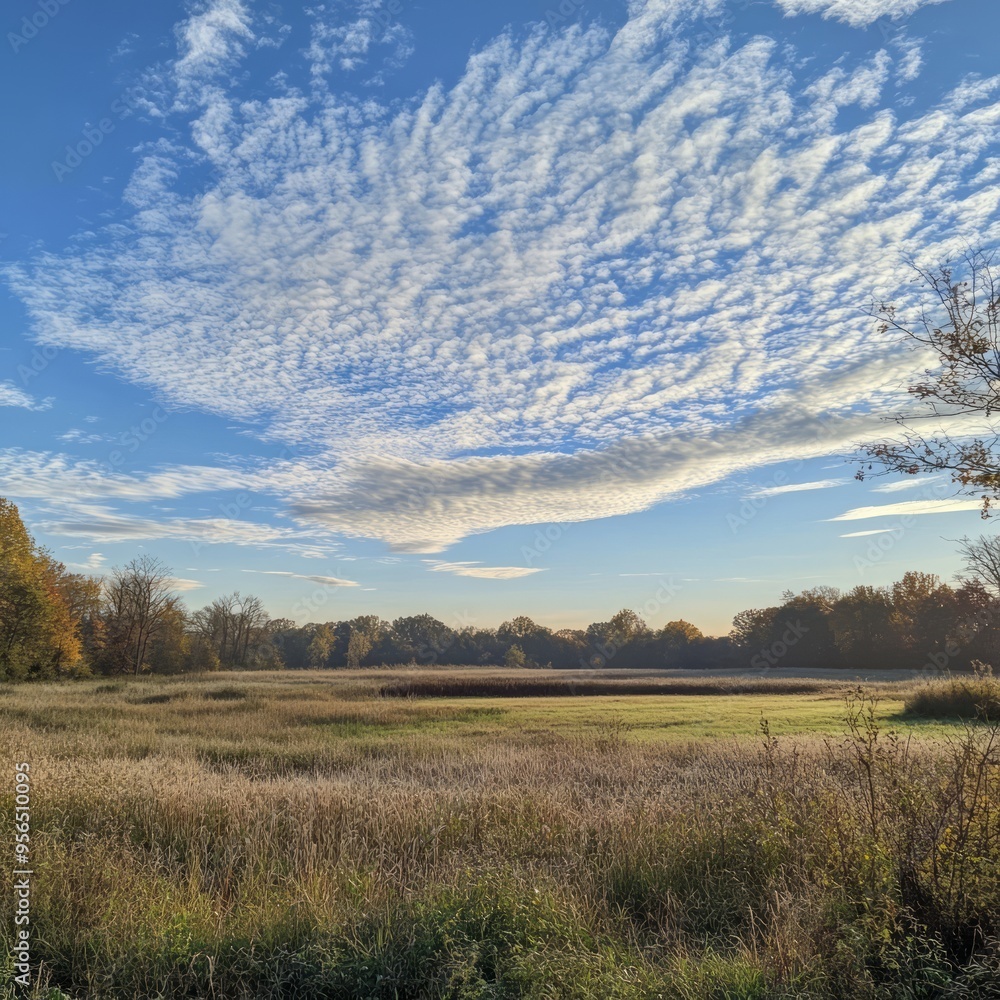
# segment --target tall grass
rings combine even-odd
[[[952,675],[927,681],[914,689],[905,701],[906,711],[912,715],[927,718],[946,719],[951,718],[989,720],[1000,720],[1000,680],[994,676],[991,667],[975,661],[972,675]]]
[[[231,1000],[311,997],[458,1000],[507,998],[1000,997],[1000,734],[990,725],[957,726],[950,740],[903,740],[888,730],[871,696],[857,691],[846,701],[842,738],[783,738],[764,723],[758,739],[665,744],[636,742],[624,718],[572,736],[501,728],[489,739],[425,726],[457,710],[446,705],[377,697],[378,684],[337,688],[328,676],[233,683],[203,680],[17,689],[0,695],[0,749],[4,759],[32,761],[35,957],[42,961],[35,998],[55,989],[71,998],[215,997]],[[0,786],[0,822],[9,823],[13,788]],[[0,870],[0,893],[10,899],[10,876]],[[0,943],[8,953],[10,928],[5,922]]]

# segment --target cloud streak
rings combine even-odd
[[[795,484],[788,484],[770,487],[762,487],[754,490],[752,495],[758,497],[767,497],[791,493],[827,489],[836,487],[846,484],[850,480],[842,478]]]
[[[325,575],[313,574],[299,574],[288,571],[243,570],[245,572],[303,580],[329,587],[357,587],[361,585],[354,581]]]
[[[498,580],[507,580],[525,577],[543,571],[539,568],[533,568],[513,566],[484,566],[477,562],[439,562],[430,564],[429,569],[433,572],[443,572],[462,577]]]
[[[949,498],[945,499],[916,500],[883,505],[867,506],[851,509],[828,520],[835,521],[848,521],[890,516],[914,516],[927,514],[946,513],[981,509],[983,502],[979,499]]]

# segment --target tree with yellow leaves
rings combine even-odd
[[[0,679],[14,679],[30,675],[50,676],[65,672],[81,660],[81,646],[77,620],[66,598],[64,587],[66,576],[64,567],[37,546],[25,527],[15,504],[0,497]]]

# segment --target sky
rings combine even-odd
[[[905,316],[923,301],[907,260],[931,266],[971,246],[996,246],[1000,232],[1000,8],[991,0],[533,0],[483,5],[447,0],[354,0],[303,7],[245,0],[149,4],[41,0],[14,3],[3,15],[0,192],[0,494],[16,501],[35,537],[73,570],[97,574],[147,552],[166,562],[191,608],[234,590],[261,595],[273,616],[306,622],[430,612],[450,625],[491,626],[520,613],[551,627],[582,627],[629,606],[655,627],[680,617],[722,635],[737,610],[774,604],[785,589],[889,583],[911,569],[956,575],[956,538],[994,529],[945,479],[855,479],[857,443],[882,438],[924,356],[877,332],[867,310],[872,299],[898,301]]]

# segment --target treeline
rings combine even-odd
[[[182,672],[227,669],[324,669],[385,664],[547,666],[558,668],[638,668],[893,667],[966,669],[973,660],[995,662],[1000,639],[1000,579],[993,579],[990,567],[1000,567],[1000,543],[987,538],[964,546],[970,576],[952,587],[930,574],[912,572],[890,587],[859,586],[845,593],[824,586],[784,596],[781,605],[739,612],[727,637],[708,637],[683,619],[652,630],[638,614],[628,609],[585,629],[550,630],[526,617],[515,618],[495,628],[452,627],[426,614],[385,621],[374,615],[300,626],[287,619],[271,619],[259,598],[233,593],[191,613],[182,603],[166,567],[145,555],[99,579],[71,572],[34,543],[13,504],[0,498],[0,679]]]

